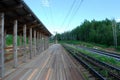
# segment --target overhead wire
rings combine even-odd
[[[69,16],[72,11],[74,6],[76,2],[76,0],[73,0],[72,5],[71,4],[70,8],[67,13],[61,25],[61,28],[63,26],[66,20]]]
[[[83,0],[81,0],[79,3],[78,7],[77,8],[69,21],[68,24],[70,24],[79,10],[83,2]]]
[[[65,29],[67,29],[71,23],[77,13],[81,6],[84,0],[81,0],[79,3],[78,7],[76,9],[72,15],[68,22],[68,26],[65,27]]]

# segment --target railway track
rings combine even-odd
[[[97,79],[98,80],[120,80],[120,69],[115,67],[103,62],[97,60],[91,57],[84,54],[85,53],[81,53],[77,51],[76,51],[73,49],[67,46],[64,46],[64,47],[73,57],[87,68],[91,74],[95,76]],[[102,71],[107,73],[106,74],[102,73]]]
[[[104,51],[96,49],[89,48],[81,46],[76,47],[79,48],[81,48],[89,51],[101,54],[115,58],[119,60],[120,60],[120,54],[116,53],[108,52],[109,51]]]

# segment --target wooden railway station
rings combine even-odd
[[[5,38],[7,34],[9,34],[13,35],[13,47],[14,61],[13,66],[15,69],[18,65],[18,55],[17,36],[19,36],[21,38],[20,43],[23,44],[23,55],[24,57],[23,61],[26,62],[27,55],[26,54],[27,43],[26,42],[26,38],[29,38],[29,52],[30,50],[29,58],[31,59],[33,55],[38,55],[36,54],[40,53],[40,50],[42,50],[41,53],[44,50],[48,48],[48,39],[51,34],[44,25],[36,16],[31,10],[25,3],[23,0],[0,0],[0,77],[4,77],[5,75],[5,67],[4,69],[5,61],[5,53],[4,51],[6,43],[6,39]],[[22,36],[23,38],[23,43],[22,42]]]
[[[26,4],[23,0],[0,0],[0,80],[84,80],[82,76],[81,72],[78,68],[80,67],[80,65],[75,63],[75,60],[67,54],[67,53],[61,45],[57,44],[53,45],[49,47],[49,38],[51,35],[51,34],[44,25],[36,16]],[[13,35],[13,46],[11,47],[6,47],[6,38],[7,34]],[[12,59],[8,60],[6,60],[6,56],[13,54],[11,55],[13,55]],[[19,41],[20,45],[18,47],[17,40],[18,42],[17,37],[21,38],[20,39]],[[8,54],[4,51],[7,49],[9,50],[9,54]],[[12,70],[8,67],[11,66],[12,66]],[[18,63],[21,61],[23,63]],[[28,38],[28,43],[27,41]],[[7,71],[10,70],[12,71]]]

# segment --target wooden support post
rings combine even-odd
[[[30,59],[32,59],[32,28],[30,28]]]
[[[46,50],[48,47],[48,37],[46,35]]]
[[[4,13],[1,13],[0,16],[0,77],[3,78],[4,76],[5,70],[4,66],[5,68],[4,63]]]
[[[46,50],[47,48],[47,35],[46,37]]]
[[[18,64],[18,60],[17,47],[17,28],[18,24],[17,26],[17,20],[15,20],[14,23],[14,28],[13,32],[14,30],[13,37],[13,47],[14,59],[14,66],[12,67],[16,68]]]
[[[22,47],[22,34],[20,34],[19,44],[20,48],[20,54],[22,54],[23,56]]]
[[[39,44],[40,48],[39,46],[40,49],[40,53],[41,52],[43,51],[43,47],[42,43],[43,45],[42,39],[42,35],[41,32],[39,36],[40,36],[39,40],[40,38],[39,42],[40,40]]]
[[[7,35],[6,30],[4,30],[4,54],[6,54],[6,48],[5,50],[6,46],[6,33]]]
[[[43,34],[42,36],[43,40],[42,38],[43,46],[42,44],[43,50],[44,52],[45,48],[44,50],[45,46],[44,43],[45,45],[45,39]]]
[[[49,48],[49,37],[47,37],[47,48]]]
[[[36,31],[34,31],[34,55],[36,55]]]
[[[38,50],[39,44],[38,45],[39,41],[39,32],[37,32],[37,45],[36,43],[37,49],[37,54],[39,54],[39,48]]]
[[[43,52],[45,49],[45,38],[43,34],[43,41],[42,39],[43,43]]]
[[[6,36],[7,34],[5,29],[4,36],[4,48],[6,48]]]
[[[47,48],[47,37],[45,35],[45,51]]]
[[[29,50],[29,54],[30,56],[30,51],[31,53],[30,48],[30,34],[28,38]],[[30,60],[30,57],[29,58]]]
[[[26,62],[27,55],[26,44],[26,25],[24,25],[23,30],[24,42],[24,46],[23,51],[24,49],[23,58],[24,56],[23,62]]]
[[[44,38],[46,39],[45,42],[45,49],[47,49],[47,36]]]
[[[46,50],[46,36],[44,36],[44,50]]]

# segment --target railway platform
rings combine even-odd
[[[78,64],[77,66],[72,58],[71,58],[60,44],[55,44],[49,47],[49,48],[33,59],[32,60],[25,63],[19,66],[18,67],[18,68],[5,77],[4,80],[84,80],[81,72],[79,71],[78,66]]]

